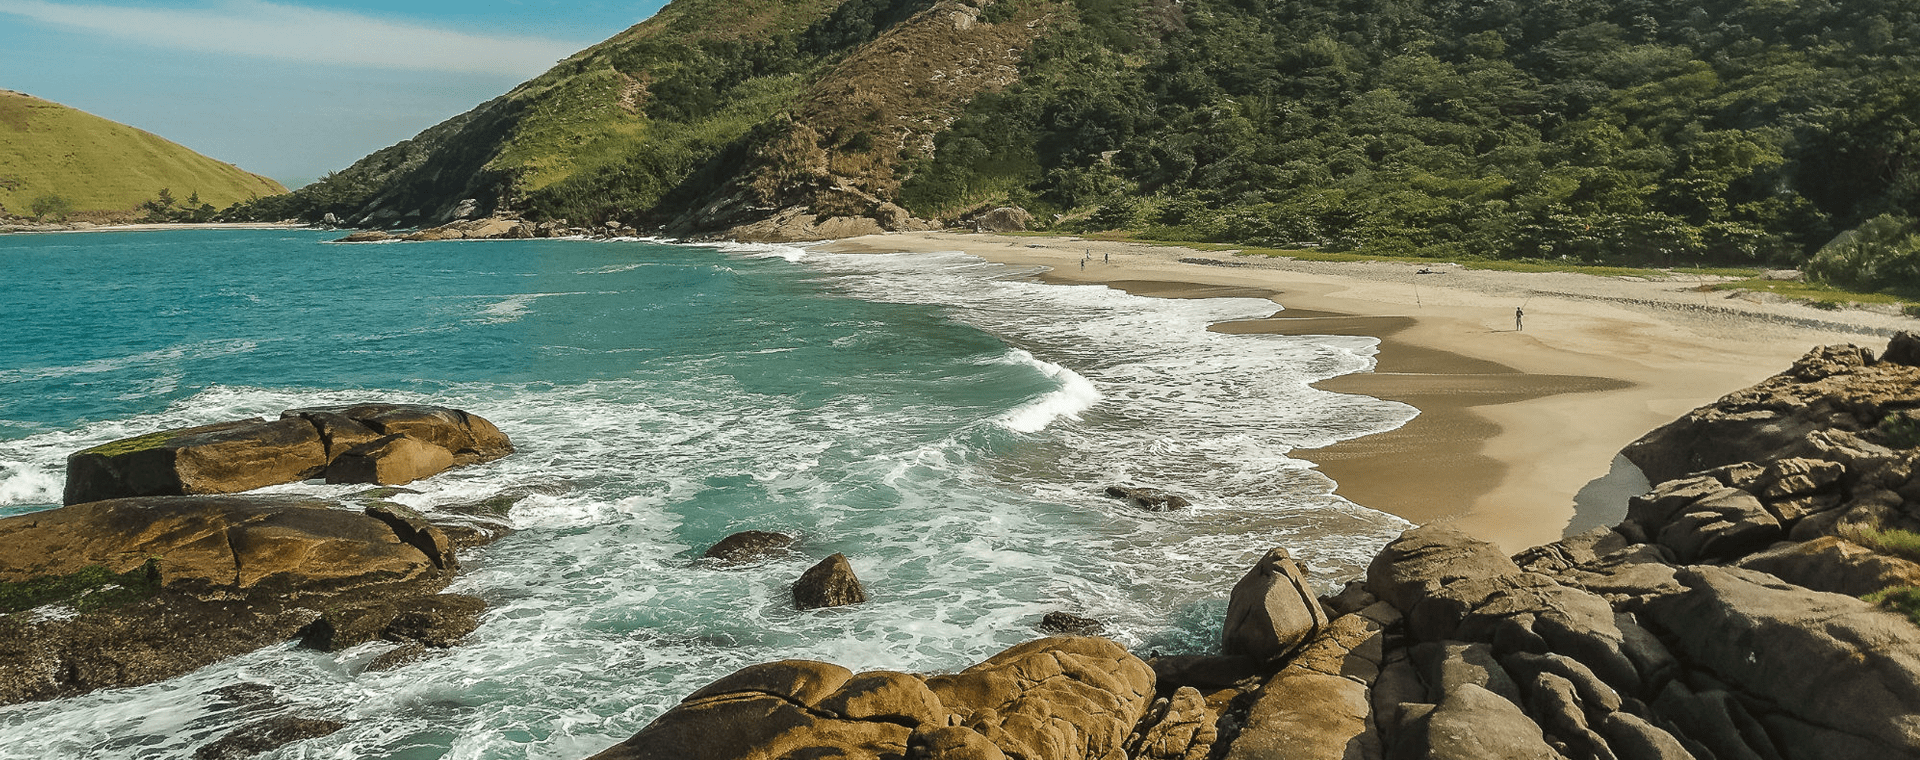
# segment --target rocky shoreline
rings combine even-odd
[[[964,760],[1265,760],[1271,758],[1562,758],[1586,760],[1920,758],[1920,626],[1897,613],[1920,589],[1920,338],[1901,333],[1882,356],[1851,345],[1817,348],[1787,371],[1654,431],[1626,451],[1660,485],[1632,502],[1625,522],[1507,556],[1488,543],[1436,524],[1410,530],[1380,552],[1365,575],[1334,596],[1317,598],[1285,550],[1271,551],[1233,590],[1218,656],[1140,658],[1103,637],[1057,636],[1019,645],[957,674],[854,673],[829,663],[789,661],[752,666],[702,688],[632,738],[593,759],[835,757]]]
[[[1217,655],[1142,657],[1098,635],[1054,635],[1016,646],[956,674],[856,673],[829,663],[790,660],[751,666],[710,684],[598,759],[911,758],[959,760],[1265,760],[1271,758],[1847,759],[1920,757],[1920,627],[1903,615],[1920,608],[1920,336],[1899,334],[1882,353],[1847,345],[1816,348],[1784,372],[1652,431],[1624,452],[1659,485],[1631,501],[1624,522],[1514,554],[1440,524],[1408,530],[1337,594],[1318,597],[1295,557],[1273,548],[1232,588]],[[397,645],[368,667],[401,667],[473,632],[485,602],[441,592],[459,570],[457,551],[502,536],[509,528],[483,508],[424,517],[388,500],[394,488],[370,488],[342,504],[294,497],[233,496],[273,469],[272,482],[326,476],[353,457],[429,462],[429,468],[345,467],[351,482],[386,483],[506,454],[512,446],[489,422],[459,410],[379,404],[320,409],[130,439],[76,453],[70,461],[70,506],[0,521],[0,705],[162,680],[255,648],[292,640],[330,652],[381,639]],[[204,757],[244,757],[340,728],[324,716],[284,716],[244,727],[201,749]],[[845,557],[835,554],[794,585],[796,607],[860,603],[864,597]],[[740,562],[789,548],[790,537],[750,531],[708,551],[715,562]],[[1179,508],[1172,494],[1118,487],[1113,495],[1149,508]],[[1059,614],[1043,630],[1097,634],[1099,622]]]

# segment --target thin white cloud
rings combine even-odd
[[[578,44],[539,38],[479,36],[343,12],[248,0],[231,0],[213,7],[162,9],[20,0],[0,0],[0,13],[21,16],[51,25],[162,47],[324,64],[382,68],[532,76],[576,51]]]

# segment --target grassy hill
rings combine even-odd
[[[756,234],[754,223],[815,216],[868,220],[891,229],[915,218],[953,221],[985,206],[1020,205],[1055,232],[1123,231],[1156,238],[1445,258],[1545,259],[1602,264],[1805,264],[1829,282],[1911,283],[1920,258],[1920,0],[1860,0],[1851,4],[1726,0],[1677,5],[1621,0],[1534,4],[1388,0],[674,0],[654,18],[574,56],[510,93],[254,212],[264,218],[337,216],[370,227],[439,222],[458,209],[665,228],[674,233]]]
[[[54,194],[68,201],[76,216],[137,215],[136,208],[166,189],[182,201],[197,193],[201,201],[222,208],[247,199],[287,192],[279,183],[202,155],[150,133],[22,93],[0,90],[0,209],[15,216],[30,216],[33,201]]]

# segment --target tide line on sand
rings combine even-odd
[[[1316,387],[1400,401],[1421,410],[1419,417],[1399,429],[1298,453],[1336,481],[1344,498],[1418,523],[1445,522],[1513,551],[1558,540],[1569,525],[1581,528],[1617,522],[1637,481],[1617,468],[1616,455],[1625,445],[1682,414],[1779,371],[1817,344],[1879,345],[1891,329],[1913,329],[1915,320],[1866,312],[1817,312],[1796,304],[1752,303],[1701,292],[1685,274],[1664,282],[1563,273],[1518,273],[1385,262],[1307,262],[1125,242],[930,231],[837,240],[820,248],[836,253],[961,251],[996,263],[1046,269],[1039,279],[1059,283],[1107,285],[1139,295],[1176,298],[1266,297],[1278,304],[1271,318],[1214,324],[1211,330],[1228,334],[1365,335],[1382,340],[1375,371],[1332,378]],[[1515,309],[1525,306],[1524,330],[1515,330]]]

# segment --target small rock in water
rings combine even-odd
[[[867,597],[844,554],[836,553],[808,570],[792,587],[793,600],[797,608],[803,610],[857,604],[866,601]]]
[[[1154,488],[1115,485],[1106,487],[1105,493],[1112,497],[1127,500],[1135,506],[1148,511],[1163,512],[1187,508],[1191,504],[1186,498]]]
[[[195,760],[240,760],[268,752],[298,741],[330,735],[346,727],[344,722],[287,716],[282,716],[253,723],[235,730],[212,743],[200,747],[194,754]]]
[[[1100,621],[1075,615],[1060,610],[1045,615],[1038,627],[1042,632],[1073,635],[1098,635],[1105,627]]]
[[[792,546],[795,541],[793,537],[781,533],[755,530],[748,530],[730,535],[705,551],[702,557],[720,560],[725,564],[739,564],[757,561],[782,553]]]

